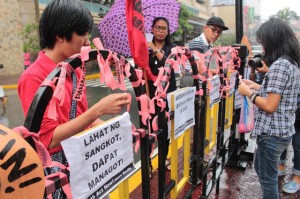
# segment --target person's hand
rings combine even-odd
[[[251,89],[245,84],[241,83],[238,88],[239,93],[244,96],[250,96],[252,93]]]
[[[93,106],[98,109],[99,116],[102,115],[116,114],[120,112],[124,106],[125,106],[130,103],[129,99],[128,98],[128,94],[126,93],[120,93],[116,94],[112,94],[107,96],[103,98],[97,103]]]
[[[266,65],[264,61],[261,61],[262,65],[262,67],[260,68],[255,69],[259,72],[263,73],[267,73],[269,70],[268,66]]]
[[[253,81],[246,79],[241,79],[240,81],[240,85],[246,85],[246,86],[250,88],[248,89],[255,89],[256,91],[256,83]]]
[[[155,46],[152,41],[151,42],[147,42],[148,46],[148,47],[152,49],[152,51],[156,51],[154,50],[155,48]]]

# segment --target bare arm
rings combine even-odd
[[[262,110],[268,113],[272,113],[275,112],[278,106],[281,99],[281,95],[276,93],[268,93],[267,98],[261,97],[262,96],[257,96],[255,100],[255,105],[259,107]],[[239,94],[246,96],[250,98],[253,92],[252,92],[250,87],[249,86],[245,84],[240,84],[238,90],[241,93]],[[259,83],[258,85],[260,86]],[[257,86],[256,84],[255,86]]]
[[[257,106],[262,110],[270,114],[276,111],[277,108],[279,104],[281,99],[281,95],[276,93],[268,93],[268,94],[267,98],[262,97],[258,96],[256,97],[255,104]]]
[[[164,55],[153,43],[154,42],[148,42],[148,47],[152,49],[153,52],[156,52],[155,55],[158,59],[159,60],[163,60],[161,59],[165,56]]]

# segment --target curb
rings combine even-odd
[[[85,79],[87,80],[99,78],[100,76],[99,72],[98,74],[94,74],[86,75]],[[18,85],[17,87],[17,84],[12,84],[14,85],[1,85],[3,89],[17,89]]]

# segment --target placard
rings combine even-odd
[[[194,110],[194,104],[196,89],[196,87],[187,87],[180,89],[170,93],[167,95],[169,110],[175,111],[174,112],[174,139],[178,138],[180,136],[184,133],[184,131],[191,127],[195,125]],[[171,129],[169,123],[169,136],[170,134]]]
[[[25,140],[18,134],[12,130],[4,126],[0,125],[0,198],[3,199],[35,198],[43,198],[44,193],[45,189],[45,182],[44,171],[42,163],[38,155],[35,150],[31,147],[27,141]]]
[[[243,96],[237,91],[236,90],[235,95],[234,108],[235,110],[241,108],[241,107],[243,103]]]
[[[70,180],[72,191],[73,199],[92,199],[101,198],[104,196],[117,186],[123,180],[133,173],[135,169],[133,164],[132,131],[132,125],[129,114],[126,111],[123,115],[112,119],[101,125],[88,130],[63,141],[62,144],[64,151],[70,166]]]
[[[230,74],[230,87],[229,96],[231,96],[234,92],[235,91],[236,79],[237,72],[234,72]]]
[[[210,91],[209,89],[210,103],[210,107],[211,109],[214,104],[219,102],[220,100],[220,79],[219,75],[215,75],[215,76],[212,77],[214,78],[209,78],[209,80],[208,80],[210,83],[212,88],[211,89]]]

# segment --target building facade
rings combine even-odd
[[[23,51],[24,37],[22,34],[26,25],[33,23],[37,23],[40,15],[47,4],[50,0],[2,0],[0,8],[0,77],[17,76],[21,75],[24,69],[23,62]],[[212,16],[211,4],[211,0],[177,0],[193,14],[189,20],[189,23],[193,26],[193,30],[191,34],[187,35],[187,41],[199,35],[202,31],[203,26],[208,18]],[[94,19],[94,26],[92,32],[92,37],[98,37],[99,35],[97,27],[101,19],[108,11],[113,0],[85,0],[80,2],[90,10]],[[33,61],[36,56],[32,56],[32,61]]]

